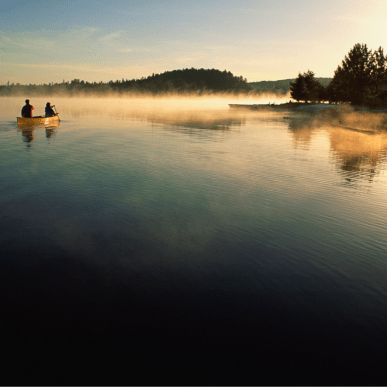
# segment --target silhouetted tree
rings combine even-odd
[[[317,98],[318,102],[328,101],[328,97],[327,88],[322,85],[319,83],[318,82],[317,91]]]
[[[299,102],[300,100],[304,100],[306,103],[307,97],[307,88],[305,80],[305,77],[300,73],[299,73],[297,78],[296,78],[295,82],[291,83],[290,84],[291,97]]]
[[[371,54],[371,50],[368,50],[367,45],[363,44],[355,44],[343,61],[341,66],[339,65],[335,72],[332,82],[335,93],[335,98],[342,102],[349,102],[352,104],[362,104],[365,100],[364,96],[366,91],[369,86],[371,78],[371,68],[370,64]]]
[[[374,106],[386,106],[387,102],[387,58],[384,54],[383,50],[380,46],[379,49],[372,54],[370,58],[368,67],[370,68],[370,72],[369,81],[365,89],[365,93],[364,98],[367,105]]]
[[[324,100],[325,93],[325,89],[315,78],[315,74],[309,70],[303,74],[299,73],[294,83],[290,83],[291,97],[295,99],[299,102],[301,100],[306,102],[311,100],[312,102]]]
[[[307,72],[303,74],[305,81],[307,91],[306,96],[306,100],[309,101],[314,102],[319,100],[319,95],[322,85],[315,79],[315,75],[312,71],[308,70]]]
[[[327,89],[329,101],[334,102],[348,102],[355,105],[382,106],[387,106],[387,59],[381,47],[374,52],[368,49],[366,44],[355,44],[354,46],[335,71],[333,79]]]

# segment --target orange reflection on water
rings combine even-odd
[[[17,127],[18,132],[21,132],[23,141],[27,143],[27,147],[32,145],[30,143],[36,139],[34,132],[37,130],[45,129],[45,134],[48,139],[52,138],[55,134],[56,133],[56,129],[60,126],[60,122],[58,121],[50,124],[50,126],[47,126],[43,124],[28,124],[18,125],[18,129]]]
[[[337,166],[344,172],[352,172],[352,179],[360,178],[372,181],[374,177],[379,171],[378,165],[386,161],[387,147],[387,133],[383,132],[367,133],[334,127],[329,127],[328,130],[330,142],[330,147]]]

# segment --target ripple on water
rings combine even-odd
[[[90,110],[82,110],[75,102],[63,100],[55,103],[63,106],[62,121],[55,134],[55,141],[46,137],[45,129],[33,131],[34,139],[27,145],[13,123],[3,117],[0,128],[0,207],[3,220],[0,224],[1,253],[8,259],[2,261],[3,278],[15,291],[21,277],[28,278],[31,290],[42,283],[42,292],[55,289],[70,303],[71,294],[89,294],[92,306],[102,298],[111,315],[129,321],[123,310],[130,309],[140,324],[188,327],[194,339],[190,341],[187,333],[180,332],[190,345],[201,337],[192,332],[206,332],[212,337],[219,331],[232,338],[242,334],[258,348],[267,331],[268,342],[286,341],[289,345],[280,346],[287,354],[294,347],[309,348],[308,342],[330,350],[329,354],[343,349],[342,342],[376,352],[382,345],[378,340],[386,315],[387,305],[385,280],[387,272],[387,198],[385,194],[386,153],[383,136],[358,138],[306,123],[302,126],[272,117],[250,116],[224,110],[201,116],[200,111],[176,114],[171,110],[153,109],[135,110],[119,103],[122,113],[119,118],[100,101],[94,101]],[[97,306],[89,310],[102,319]]]

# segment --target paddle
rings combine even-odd
[[[51,105],[52,108],[55,108],[55,114],[58,115],[58,111],[57,113],[55,105]]]

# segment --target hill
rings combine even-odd
[[[213,69],[188,69],[168,71],[161,74],[154,74],[146,78],[139,80],[123,82],[123,89],[133,87],[139,90],[148,91],[153,93],[164,92],[185,92],[196,91],[221,92],[246,92],[251,90],[247,83],[247,80],[240,76],[235,76],[230,72]]]

